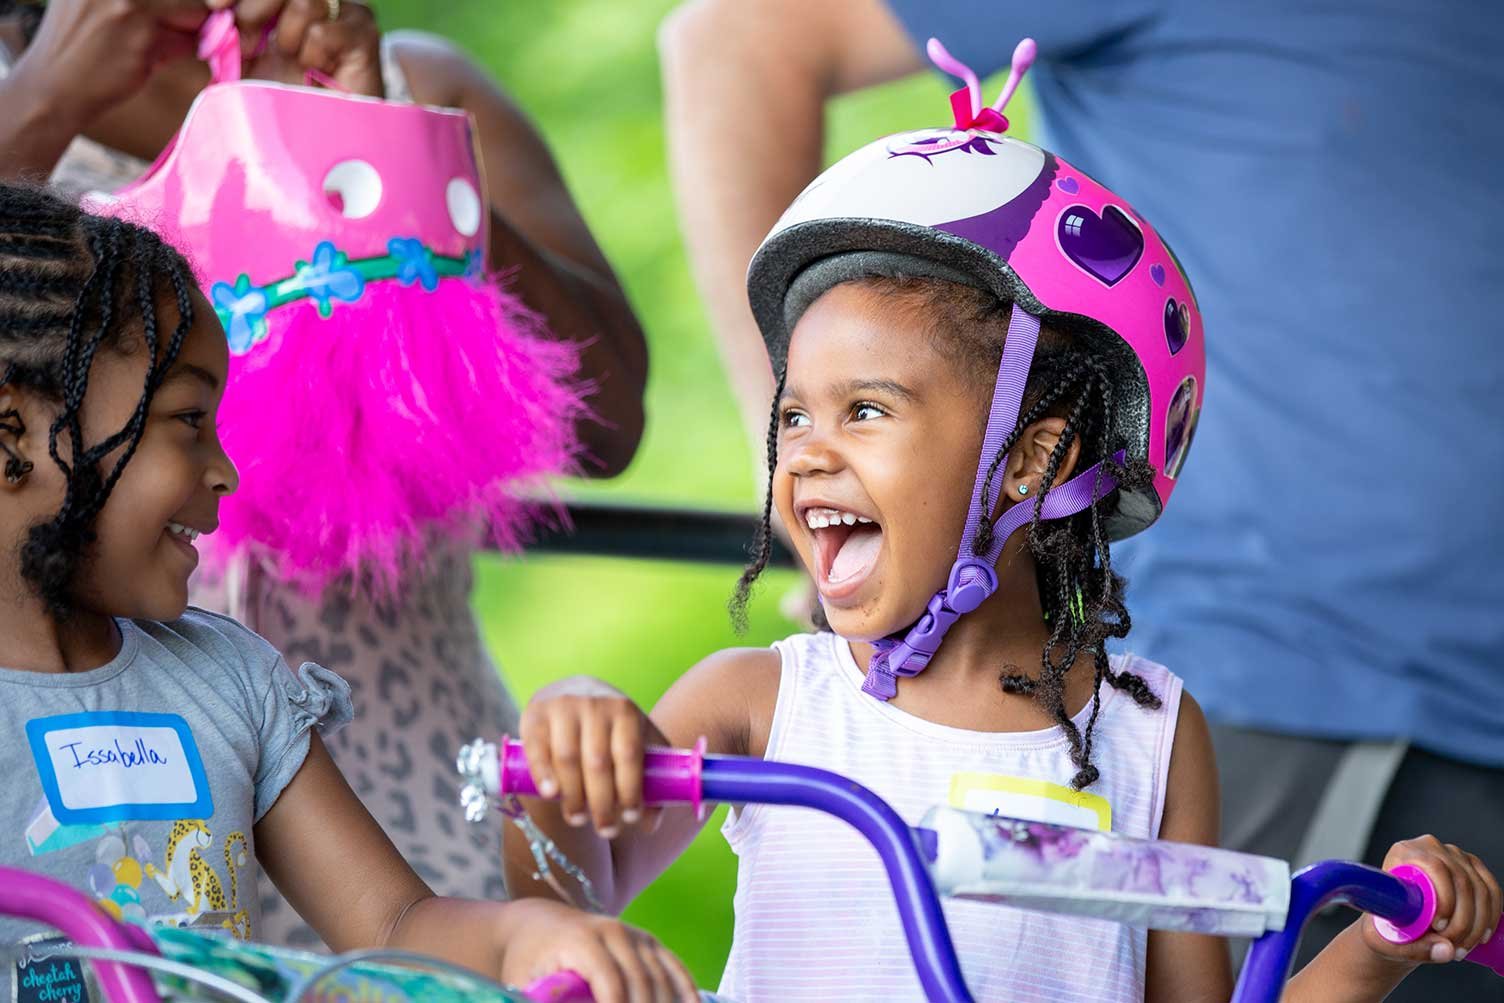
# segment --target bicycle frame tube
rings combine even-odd
[[[156,948],[145,935],[114,921],[87,897],[72,887],[29,872],[0,867],[0,914],[33,920],[57,929],[77,945],[156,954]],[[149,975],[141,969],[110,962],[97,962],[95,968],[103,994],[110,1003],[160,1003]]]
[[[1277,1003],[1289,974],[1303,929],[1312,914],[1332,903],[1342,903],[1402,926],[1414,921],[1424,905],[1420,889],[1372,867],[1343,861],[1324,861],[1306,868],[1293,876],[1288,917],[1283,930],[1266,933],[1256,940],[1250,951],[1231,1003]]]
[[[760,760],[706,756],[701,779],[704,798],[708,801],[789,805],[810,808],[841,818],[859,831],[877,851],[888,874],[915,967],[927,998],[934,1003],[971,1003],[972,997],[964,982],[939,899],[920,852],[916,836],[889,805],[871,791],[845,777],[817,768]]]

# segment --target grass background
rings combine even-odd
[[[487,67],[542,130],[585,217],[625,286],[648,334],[651,356],[647,430],[636,460],[624,475],[607,483],[565,485],[571,494],[751,511],[758,503],[752,457],[687,267],[666,166],[655,30],[674,0],[571,0],[567,2],[472,0],[375,0],[384,28],[419,28],[447,36]],[[492,650],[519,702],[553,679],[581,672],[601,676],[650,707],[678,674],[708,653],[733,644],[765,644],[796,629],[777,613],[778,598],[795,583],[792,574],[770,574],[753,606],[748,636],[734,637],[724,608],[738,569],[601,558],[502,558],[478,557],[475,602]],[[626,918],[655,932],[690,965],[701,985],[715,987],[729,947],[736,862],[718,832],[719,813],[687,854],[629,908]],[[834,101],[827,119],[828,160],[885,133],[948,123],[947,84],[931,74]],[[1028,95],[1009,107],[1014,133],[1028,137]],[[1000,82],[993,79],[984,90],[990,98]]]

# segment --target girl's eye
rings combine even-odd
[[[803,427],[807,427],[810,423],[810,417],[803,412],[792,409],[784,411],[782,422],[783,426],[788,428]]]
[[[200,429],[207,413],[204,411],[196,410],[181,413],[174,416],[195,430]]]
[[[852,407],[851,414],[856,421],[863,421],[878,417],[886,416],[886,411],[877,405],[870,402],[859,402]]]

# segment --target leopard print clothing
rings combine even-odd
[[[429,570],[406,583],[399,604],[389,606],[355,600],[346,592],[334,590],[314,599],[277,580],[258,564],[239,562],[220,581],[195,580],[191,602],[232,616],[276,645],[291,665],[311,660],[338,673],[350,684],[355,720],[327,741],[329,751],[358,796],[417,873],[439,894],[505,899],[498,825],[467,825],[460,810],[455,759],[460,746],[478,736],[496,737],[516,730],[518,712],[486,650],[469,604],[472,576],[468,551],[453,548],[434,557]],[[263,888],[258,940],[302,948],[320,948],[319,938],[269,885]]]

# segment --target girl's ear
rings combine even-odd
[[[16,490],[24,483],[34,466],[28,456],[31,444],[21,410],[22,404],[21,395],[11,388],[0,390],[0,451],[5,459],[0,467],[0,483],[7,489]]]
[[[1060,441],[1066,426],[1066,419],[1059,417],[1047,417],[1032,424],[1026,428],[1008,457],[1002,489],[1004,498],[1017,501],[1037,495],[1043,487],[1044,476],[1049,466],[1049,460]],[[1080,456],[1080,436],[1072,439],[1062,458],[1051,487],[1061,484],[1073,475]]]

